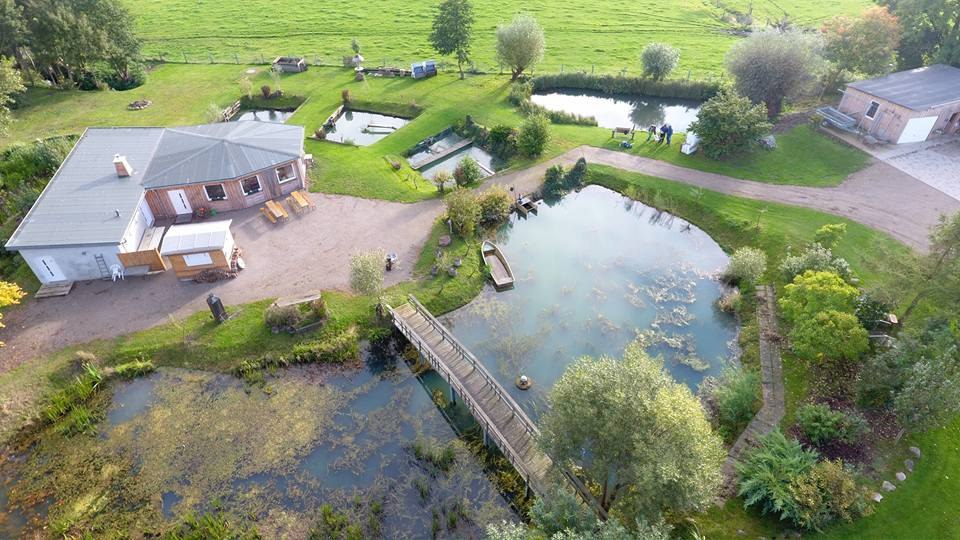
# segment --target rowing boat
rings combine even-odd
[[[497,244],[487,241],[483,241],[481,248],[482,254],[485,264],[489,270],[497,291],[508,289],[513,287],[515,281],[513,272],[508,262]]]

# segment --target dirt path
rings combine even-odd
[[[515,186],[517,190],[524,192],[536,189],[546,169],[555,164],[569,165],[584,156],[588,163],[596,163],[697,186],[727,194],[754,199],[806,207],[849,218],[885,233],[919,250],[926,250],[928,232],[942,214],[950,214],[960,211],[960,202],[887,164],[876,162],[849,177],[838,187],[822,188],[769,184],[738,179],[686,168],[613,150],[584,146],[571,150],[560,156],[531,168],[495,177],[497,183]]]
[[[0,373],[26,360],[69,345],[141,330],[205,308],[206,293],[214,291],[229,305],[316,289],[347,289],[349,256],[357,252],[377,248],[400,254],[401,266],[386,276],[388,285],[411,278],[411,268],[443,206],[440,200],[406,204],[313,193],[318,210],[277,226],[268,225],[254,208],[229,214],[238,244],[244,248],[247,268],[239,279],[213,284],[179,283],[171,272],[148,278],[132,278],[117,284],[99,281],[77,284],[70,296],[29,302],[4,317],[9,328],[0,331],[0,338],[8,344],[0,353]],[[483,185],[502,184],[524,194],[539,188],[545,169],[554,164],[570,165],[582,156],[588,161],[694,185],[737,196],[807,207],[847,217],[882,231],[918,249],[926,249],[928,231],[942,213],[960,212],[960,202],[879,161],[833,188],[814,188],[757,183],[685,168],[616,151],[581,146],[531,168],[490,177]]]

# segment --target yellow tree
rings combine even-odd
[[[0,281],[0,309],[12,305],[19,304],[21,299],[27,294],[16,284],[8,282]],[[2,320],[3,315],[0,312],[0,328],[4,327]],[[4,343],[0,341],[0,347],[4,347]]]

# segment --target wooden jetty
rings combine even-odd
[[[536,201],[529,197],[525,196],[518,199],[515,204],[515,209],[521,217],[526,217],[530,213],[536,214],[538,210]]]
[[[525,480],[528,489],[538,496],[543,496],[548,488],[547,476],[554,467],[553,461],[535,444],[540,431],[515,401],[477,358],[456,339],[451,332],[430,313],[414,296],[410,295],[407,303],[395,308],[387,306],[396,327],[450,386],[452,401],[461,400],[482,428],[484,442],[492,441]],[[561,473],[598,515],[605,519],[606,513],[583,483],[577,477],[562,468]]]
[[[494,283],[495,288],[499,291],[514,287],[515,280],[513,272],[507,260],[499,247],[491,241],[484,241],[481,247],[481,251],[484,262],[488,268]]]

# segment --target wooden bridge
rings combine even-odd
[[[388,307],[395,325],[429,363],[450,385],[453,395],[460,398],[482,428],[485,441],[492,440],[526,482],[528,489],[541,497],[548,487],[547,476],[555,463],[539,449],[535,441],[540,431],[515,401],[478,359],[455,338],[450,331],[419,303],[411,294],[407,303],[396,308]],[[579,479],[565,470],[561,472],[581,496],[605,520],[606,514]]]

